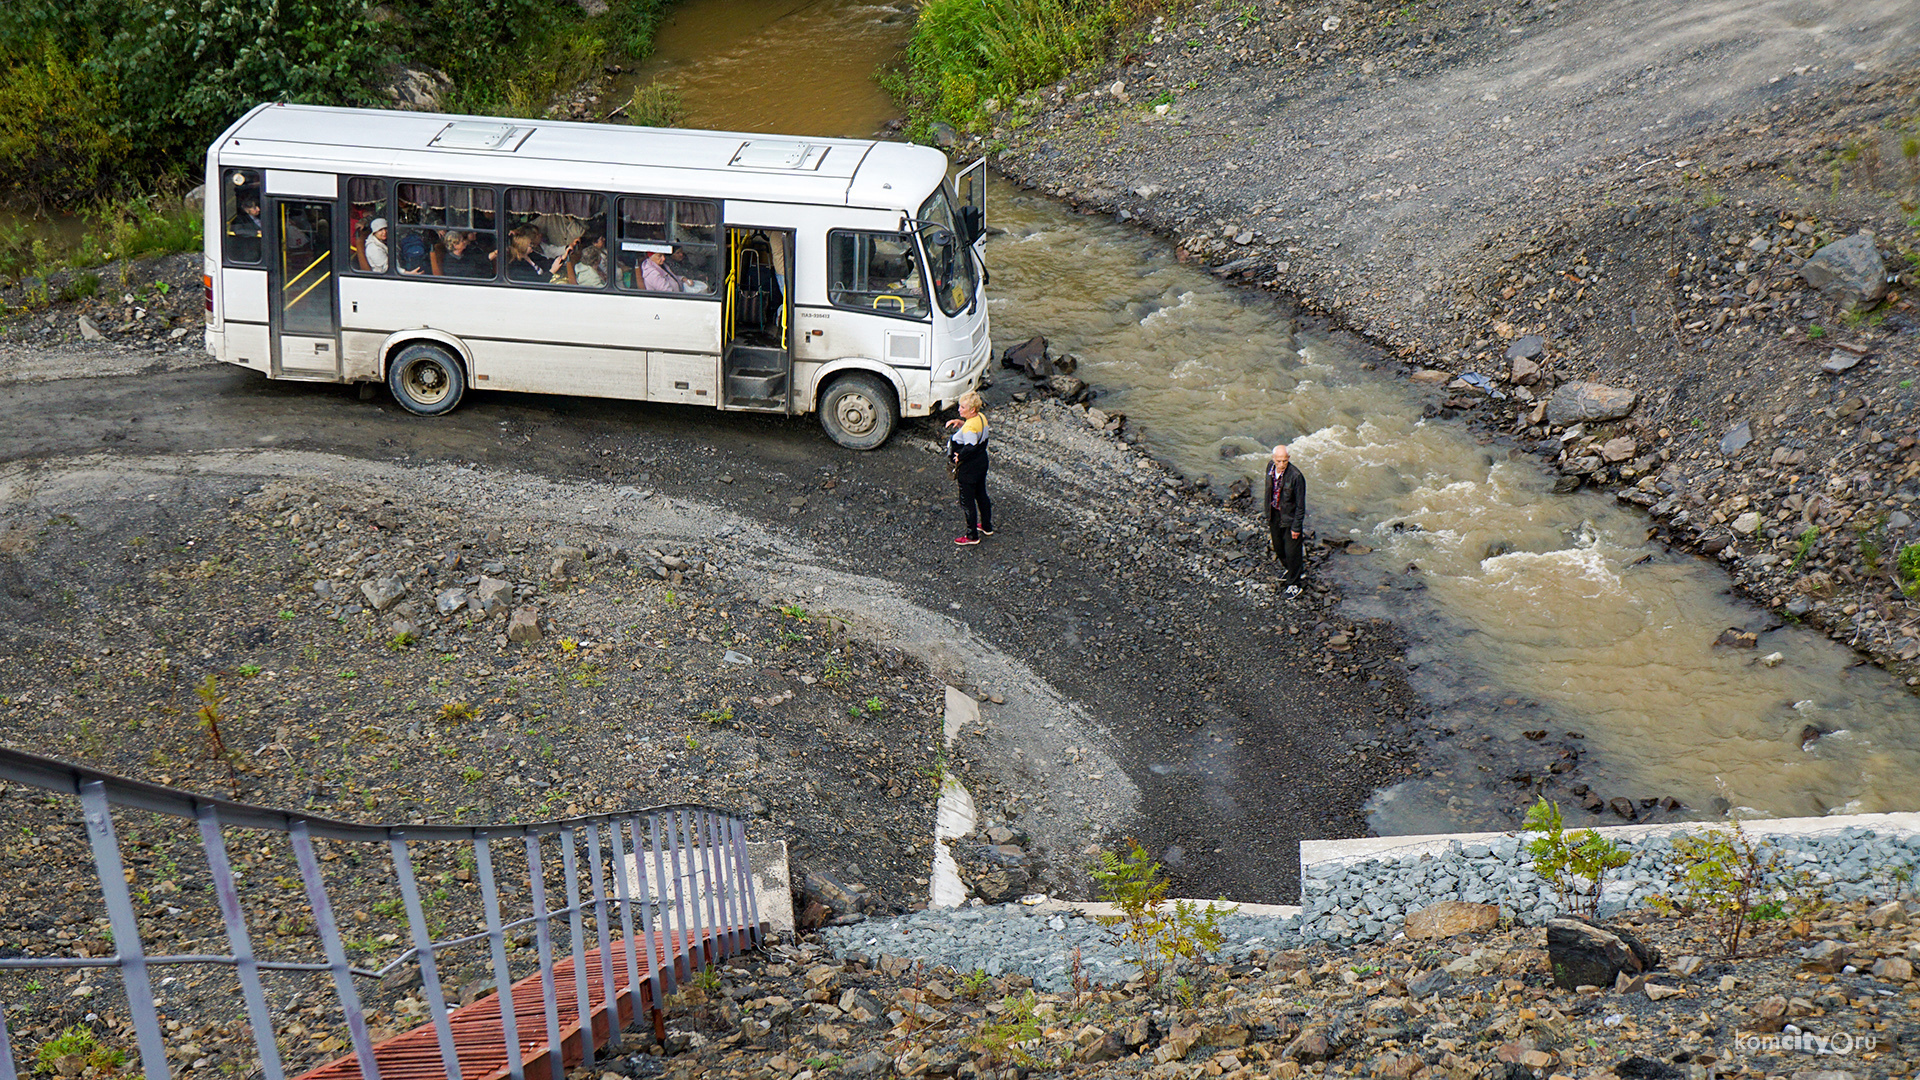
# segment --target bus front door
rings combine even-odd
[[[337,281],[334,274],[333,201],[274,198],[271,209],[276,250],[270,265],[270,312],[274,378],[339,380]]]
[[[724,408],[787,413],[791,411],[791,329],[794,234],[792,230],[731,226],[727,228],[727,270],[725,292],[723,367]]]

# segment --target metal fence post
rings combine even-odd
[[[653,900],[654,890],[649,887],[645,864],[640,855],[643,834],[637,817],[627,822],[635,840],[636,857],[635,887],[640,924],[640,933],[644,938],[645,953],[648,958],[647,981],[653,1012],[659,1012],[663,999],[659,968],[658,935],[658,917]]]
[[[265,1080],[283,1080],[284,1073],[272,1022],[231,867],[216,807],[208,802],[197,806],[196,817],[214,888],[234,957],[243,997]]]
[[[353,977],[333,915],[307,824],[303,819],[291,823],[290,833],[298,866],[305,885],[315,925],[332,972],[337,996],[342,1006],[351,1042],[360,1065],[362,1080],[378,1080],[379,1074],[357,991],[352,983]]]
[[[117,961],[135,1028],[144,1071],[151,1080],[171,1080],[164,1040],[153,996],[137,921],[117,844],[104,782],[96,780],[81,784],[79,794],[97,871],[114,938]]]
[[[620,922],[629,977],[629,993],[634,1005],[632,1016],[637,1024],[639,1015],[640,976],[633,925],[633,909],[629,899],[631,891],[628,881],[629,864],[623,853],[622,825],[615,818],[610,831],[614,860],[614,881],[620,913]],[[637,876],[642,875],[638,854],[638,839],[635,835],[635,856],[631,864],[632,872]],[[651,1003],[654,1010],[660,1006],[657,998]]]
[[[524,1064],[512,996],[512,978],[505,951],[505,940],[488,839],[484,833],[474,839],[477,868],[480,874],[487,930],[503,1032],[508,1045],[508,1070],[513,1080],[524,1080]]]
[[[670,887],[676,898],[678,894],[677,873],[677,859],[674,864],[674,876],[670,878],[665,863],[666,856],[660,836],[660,812],[649,815],[649,830],[652,841],[659,901],[658,906],[660,920],[666,923],[662,936],[664,940],[665,966],[663,977],[666,993],[671,994],[677,991],[678,981],[677,945],[674,936],[677,923],[681,938],[685,937],[684,918],[675,919],[675,914],[667,905],[666,894]]]
[[[445,1080],[462,1080],[457,1051],[437,967],[437,959],[412,868],[404,830],[394,830],[390,835],[389,844],[408,920],[413,946],[417,952],[422,978],[422,989],[435,1030]]]
[[[573,827],[566,827],[560,833],[570,937],[576,982],[575,1004],[581,1025],[582,1067],[591,1070],[595,1059],[596,1029],[594,1023],[587,958],[589,952],[583,931],[582,907],[579,894],[578,870]]]
[[[546,902],[540,838],[539,833],[530,833],[524,837],[527,854],[529,882],[534,912],[536,952],[547,1030],[549,1058],[554,1080],[565,1080],[550,929],[550,917]]]
[[[744,821],[735,821],[730,826],[733,843],[741,869],[743,893],[747,906],[749,929],[749,941],[755,945],[765,944],[757,901],[757,891],[751,865],[751,858],[747,845],[748,828]]]
[[[602,991],[604,1002],[609,1014],[609,1028],[608,1047],[621,1046],[624,1023],[620,1014],[616,986],[616,972],[611,949],[607,907],[608,891],[605,885],[601,863],[600,822],[590,823],[588,834],[588,858],[595,908],[595,920],[601,961]],[[636,1014],[638,988],[633,987]],[[619,828],[616,820],[613,828]]]

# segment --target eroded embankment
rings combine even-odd
[[[1154,28],[1151,42],[1115,65],[1016,102],[982,143],[1006,146],[995,161],[1022,182],[1161,231],[1219,274],[1285,293],[1379,343],[1418,372],[1486,374],[1502,400],[1463,385],[1443,405],[1551,457],[1570,485],[1601,484],[1648,510],[1667,539],[1722,560],[1748,593],[1791,618],[1806,619],[1920,686],[1920,621],[1897,587],[1897,551],[1920,538],[1920,394],[1913,389],[1919,326],[1909,300],[1913,161],[1903,156],[1920,115],[1913,65],[1916,43],[1909,5],[1882,2],[1852,9],[1844,27],[1809,4],[1688,5],[1574,3],[1555,5],[1206,5]],[[1798,267],[1824,243],[1870,229],[1890,272],[1903,275],[1879,306],[1851,314],[1806,283]],[[1577,409],[1547,409],[1558,388],[1588,380],[1632,392],[1627,415],[1583,422]]]

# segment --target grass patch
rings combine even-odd
[[[679,89],[671,84],[656,81],[636,88],[626,107],[626,117],[631,124],[646,127],[667,128],[683,126],[685,117],[684,98]]]
[[[979,132],[987,128],[987,102],[1011,105],[1017,96],[1056,81],[1075,69],[1104,60],[1128,28],[1167,5],[1161,0],[929,0],[921,8],[902,66],[882,76],[882,85],[908,110],[908,136],[925,142],[935,122],[945,122],[961,132]]]

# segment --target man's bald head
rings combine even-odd
[[[1271,460],[1277,467],[1284,468],[1289,462],[1290,455],[1288,446],[1284,444],[1274,446],[1272,451]]]

